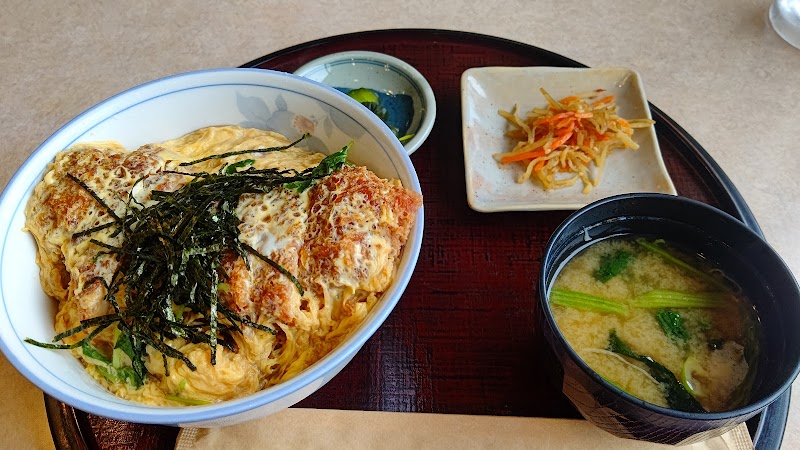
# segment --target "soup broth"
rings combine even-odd
[[[692,412],[717,412],[735,408],[747,399],[754,374],[758,343],[757,318],[751,305],[739,288],[708,262],[663,241],[638,237],[619,237],[592,244],[569,261],[560,272],[550,293],[551,309],[558,327],[570,345],[583,361],[607,381],[630,394],[656,405]]]

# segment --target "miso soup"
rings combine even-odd
[[[661,240],[641,237],[621,237],[606,240],[590,245],[565,264],[554,283],[549,300],[556,323],[573,350],[599,375],[625,392],[656,405],[689,412],[718,412],[733,409],[746,401],[752,384],[758,348],[758,320],[752,306],[738,287],[708,261]]]

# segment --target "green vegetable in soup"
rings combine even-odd
[[[663,309],[658,311],[655,315],[656,320],[661,328],[667,336],[677,343],[684,344],[689,340],[689,333],[684,323],[683,318],[678,312],[670,309]]]
[[[708,375],[699,365],[695,357],[690,355],[684,362],[681,372],[681,378],[680,380],[681,384],[691,395],[696,397],[703,394],[702,392],[697,384],[694,380],[694,373],[698,372],[704,375]]]
[[[600,262],[599,266],[595,271],[593,275],[595,279],[604,283],[608,281],[623,272],[630,262],[632,257],[631,253],[624,250],[617,250],[615,253],[602,255],[600,258]]]
[[[629,310],[627,306],[623,304],[599,297],[583,293],[562,289],[553,288],[551,292],[550,301],[553,304],[573,308],[603,313],[608,313],[622,315],[627,315]]]
[[[670,253],[670,251],[659,245],[665,241],[659,240],[652,242],[642,239],[637,239],[636,242],[642,247],[659,256],[665,261],[675,266],[682,268],[687,272],[700,278],[712,284],[718,288],[725,290],[729,289],[728,285],[716,277],[695,267]]]
[[[660,383],[663,387],[668,406],[673,409],[688,412],[706,412],[702,406],[684,387],[672,372],[668,369],[648,356],[638,354],[631,350],[616,334],[616,330],[611,330],[609,338],[609,343],[607,350],[636,360],[644,364],[653,378]]]
[[[655,289],[635,298],[630,306],[641,308],[717,308],[725,306],[725,301],[726,295],[723,293],[692,293]]]

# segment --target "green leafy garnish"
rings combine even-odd
[[[100,351],[88,343],[84,343],[81,348],[83,354],[85,358],[90,359],[102,364],[110,364],[111,360],[100,352]]]
[[[641,355],[631,350],[616,334],[616,330],[611,330],[609,338],[609,344],[606,350],[631,358],[644,364],[647,368],[652,377],[662,385],[667,402],[670,408],[682,411],[695,413],[706,412],[702,406],[684,387],[672,372],[668,369],[648,356]]]
[[[632,257],[630,253],[624,250],[618,250],[612,254],[606,254],[601,256],[599,266],[595,271],[593,275],[595,279],[604,283],[623,272],[628,265]]]
[[[112,365],[117,371],[121,373],[129,384],[135,387],[142,386],[146,371],[142,358],[138,357],[132,346],[129,334],[117,331],[116,339],[113,351]]]
[[[133,386],[140,386],[147,374],[144,362],[147,345],[160,352],[166,371],[168,358],[181,359],[192,371],[197,368],[180,350],[168,344],[167,340],[182,337],[188,342],[209,344],[211,364],[215,364],[218,344],[233,352],[238,350],[230,334],[240,333],[245,326],[276,334],[274,329],[237,314],[220,302],[219,294],[228,290],[227,275],[221,268],[223,255],[232,252],[249,267],[252,257],[266,262],[291,281],[302,295],[303,288],[297,278],[280,265],[239,240],[239,219],[235,212],[240,197],[245,194],[257,194],[284,188],[295,189],[301,192],[310,187],[314,181],[340,169],[346,162],[348,146],[325,158],[318,166],[301,171],[255,168],[251,159],[224,166],[216,173],[199,172],[195,173],[175,172],[193,179],[173,192],[151,190],[152,204],[146,206],[131,198],[128,202],[125,215],[121,217],[82,181],[70,174],[68,176],[91,195],[109,214],[111,221],[73,235],[73,239],[88,236],[101,230],[110,229],[110,237],[122,236],[121,244],[111,245],[90,237],[90,242],[102,248],[101,252],[116,258],[117,268],[109,280],[97,276],[85,284],[100,283],[105,289],[105,300],[114,308],[111,314],[82,320],[78,326],[56,335],[50,344],[28,338],[26,342],[49,349],[69,349],[82,348],[84,356],[92,360],[102,374],[111,380],[122,380]],[[91,346],[92,339],[111,326],[116,326],[116,337],[111,358]],[[286,149],[300,142],[303,138],[287,146],[226,153],[180,164],[189,166],[215,158],[271,152]],[[71,344],[55,343],[84,331],[86,336]],[[117,296],[124,296],[124,309],[117,303]]]
[[[242,160],[234,163],[226,167],[224,171],[225,174],[231,174],[236,173],[239,169],[244,167],[251,166],[256,162],[252,159],[245,159],[247,160]]]
[[[324,177],[343,167],[346,162],[348,151],[353,142],[351,142],[339,151],[324,158],[311,172],[308,179],[285,183],[284,187],[295,190],[301,193],[310,187],[314,180]]]
[[[85,341],[80,348],[85,359],[95,365],[99,373],[112,382],[122,382],[137,388],[142,385],[142,380],[133,368],[129,366],[117,365],[117,358],[110,359],[89,343]]]
[[[684,323],[682,316],[676,311],[669,309],[661,309],[655,313],[656,320],[664,333],[671,339],[677,343],[684,344],[689,340],[689,333]]]

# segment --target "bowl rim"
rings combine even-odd
[[[437,112],[435,96],[433,90],[425,77],[414,67],[405,61],[394,56],[379,52],[363,50],[349,50],[325,55],[314,59],[302,65],[293,72],[295,75],[304,76],[316,67],[344,60],[361,59],[376,61],[390,65],[408,77],[418,87],[421,94],[422,104],[419,109],[421,116],[417,131],[414,137],[404,145],[406,152],[410,155],[416,151],[427,138],[432,130]]]
[[[209,405],[169,407],[147,405],[119,398],[109,399],[87,395],[80,389],[67,385],[69,391],[79,391],[79,396],[63,392],[57,383],[65,383],[56,376],[52,376],[57,382],[50,382],[51,376],[39,373],[43,366],[36,357],[18,356],[18,351],[5,341],[6,331],[0,333],[0,350],[14,367],[28,380],[49,395],[67,404],[87,412],[114,419],[140,423],[174,425],[199,423],[247,413],[265,405],[278,401],[325,377],[339,365],[344,366],[377,330],[393,310],[403,293],[413,273],[420,252],[424,223],[424,206],[421,206],[401,258],[407,258],[406,268],[397,271],[394,281],[378,303],[344,341],[322,358],[291,379],[246,396]],[[304,94],[314,93],[315,100],[332,102],[340,108],[352,109],[353,99],[326,85],[293,74],[265,69],[241,68],[215,68],[179,73],[146,82],[120,92],[86,109],[58,129],[31,153],[13,175],[0,196],[0,206],[4,206],[10,197],[25,199],[30,193],[29,189],[20,185],[29,170],[44,171],[46,166],[32,168],[64,133],[79,132],[80,136],[117,113],[143,101],[138,97],[144,90],[161,88],[160,94],[147,97],[150,99],[182,90],[212,85],[207,77],[230,77],[261,81],[256,85],[286,90],[290,88],[278,86],[282,80],[288,79],[308,89]],[[376,126],[374,138],[394,149],[411,182],[407,188],[421,193],[418,176],[408,155],[386,125],[360,104],[353,112],[356,118]],[[5,296],[0,294],[0,310],[3,320],[10,320],[5,305]],[[4,246],[11,227],[1,239]],[[39,365],[30,368],[28,360],[35,362]],[[404,171],[395,164],[395,170]]]
[[[764,238],[740,221],[726,212],[703,202],[678,195],[673,195],[658,193],[627,193],[600,199],[570,214],[552,234],[544,250],[537,288],[537,301],[547,325],[552,329],[554,337],[562,344],[572,360],[582,372],[604,387],[628,402],[656,414],[685,420],[704,421],[715,421],[752,416],[771,404],[790,387],[800,372],[800,359],[789,377],[774,390],[765,395],[758,401],[730,410],[719,412],[692,413],[655,405],[623,391],[605,380],[596,372],[588,366],[567,341],[556,324],[550,308],[546,277],[547,270],[553,263],[553,248],[558,238],[564,234],[565,230],[591,210],[613,203],[623,202],[632,198],[655,199],[661,201],[683,203],[687,206],[706,210],[726,221],[729,226],[739,228],[762,245],[764,249],[780,264],[782,270],[794,280],[794,289],[800,298],[800,287],[791,271],[781,257]],[[597,224],[609,219],[604,219]]]

